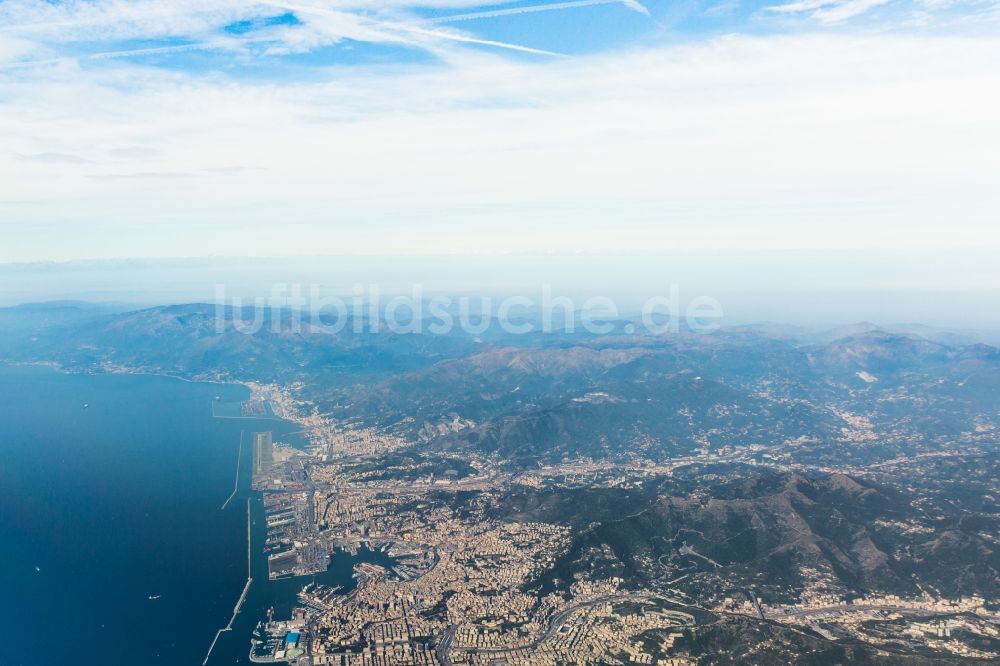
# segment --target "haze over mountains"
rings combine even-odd
[[[866,322],[839,330],[812,331],[767,325],[723,329],[713,334],[624,334],[627,321],[618,321],[608,336],[579,331],[514,335],[494,326],[479,336],[456,329],[444,334],[398,334],[385,330],[355,332],[353,323],[334,336],[305,326],[297,331],[287,310],[276,324],[270,312],[257,332],[241,333],[230,308],[220,334],[214,305],[188,305],[110,312],[90,305],[59,303],[0,310],[7,331],[2,348],[7,358],[29,361],[53,360],[70,369],[130,368],[188,377],[304,384],[303,395],[336,420],[380,427],[434,450],[474,450],[525,465],[581,456],[659,458],[774,441],[810,443],[805,456],[832,446],[849,445],[851,455],[868,456],[874,441],[883,453],[919,442],[924,446],[967,435],[992,414],[1000,385],[1000,349],[927,328],[937,341],[911,332],[889,332]]]

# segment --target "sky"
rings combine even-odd
[[[909,267],[892,278],[898,288],[927,283],[929,266],[914,267],[908,257],[946,256],[948,265],[977,267],[933,274],[936,289],[1000,290],[1000,269],[984,266],[981,256],[1000,251],[1000,6],[997,0],[652,0],[481,3],[475,0],[308,0],[285,2],[218,0],[1,0],[0,13],[0,263],[57,262],[195,257],[494,255],[524,253],[752,258],[763,253],[810,256],[835,268],[837,256],[865,257],[866,264]],[[724,260],[715,281],[744,281]]]

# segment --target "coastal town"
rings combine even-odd
[[[756,449],[707,452],[667,462],[615,466],[581,459],[522,473],[506,470],[486,457],[467,458],[440,473],[426,473],[422,462],[373,471],[363,462],[402,450],[404,442],[371,429],[346,429],[308,412],[277,387],[254,386],[254,400],[266,400],[274,414],[302,425],[310,446],[297,449],[273,440],[268,432],[254,434],[253,488],[262,494],[267,518],[266,554],[270,578],[303,577],[293,617],[270,617],[250,652],[254,660],[347,666],[426,664],[482,666],[610,663],[678,665],[698,663],[685,647],[703,626],[727,617],[742,617],[806,632],[822,641],[849,638],[890,650],[901,644],[943,654],[991,659],[1000,653],[975,647],[969,636],[999,637],[1000,613],[980,597],[963,598],[872,596],[853,598],[825,583],[823,571],[805,572],[812,582],[793,603],[767,599],[765,591],[699,595],[686,582],[713,580],[720,565],[685,543],[676,556],[693,563],[674,571],[658,560],[667,569],[657,586],[642,590],[598,571],[555,585],[543,584],[571,545],[567,526],[500,515],[495,508],[505,492],[571,486],[629,489],[694,464],[740,461],[751,464],[768,452]],[[309,583],[307,577],[325,571],[334,552],[356,553],[360,548],[379,553],[381,562],[356,562],[352,590]]]

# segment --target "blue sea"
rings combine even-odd
[[[279,617],[287,617],[298,589],[313,578],[267,581],[263,509],[259,494],[249,491],[250,458],[249,433],[270,429],[277,440],[299,446],[295,424],[274,419],[213,419],[213,403],[234,403],[250,397],[242,386],[195,383],[159,376],[64,374],[49,368],[0,365],[0,626],[0,663],[39,666],[54,664],[201,664],[217,630],[227,624],[247,577],[247,498],[251,500],[253,585],[231,632],[222,633],[208,664],[248,663],[250,633],[271,606]],[[351,588],[354,557],[338,552],[329,572],[316,580]],[[246,437],[236,493],[224,511],[220,508],[235,488],[241,436]],[[362,559],[379,561],[385,555],[361,552]]]

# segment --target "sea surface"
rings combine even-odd
[[[251,432],[272,430],[277,441],[302,446],[295,424],[275,419],[213,418],[213,405],[246,400],[250,392],[243,386],[200,383],[149,375],[65,374],[49,368],[0,365],[0,645],[0,663],[7,665],[91,664],[100,665],[201,664],[218,629],[227,625],[247,578],[247,509],[251,517],[252,587],[231,631],[221,633],[208,664],[248,663],[250,633],[272,606],[278,618],[288,617],[296,592],[313,577],[267,581],[262,507],[259,495],[249,490]],[[329,571],[315,580],[351,589],[354,561],[381,561],[385,555],[363,551],[357,557],[338,552]]]

